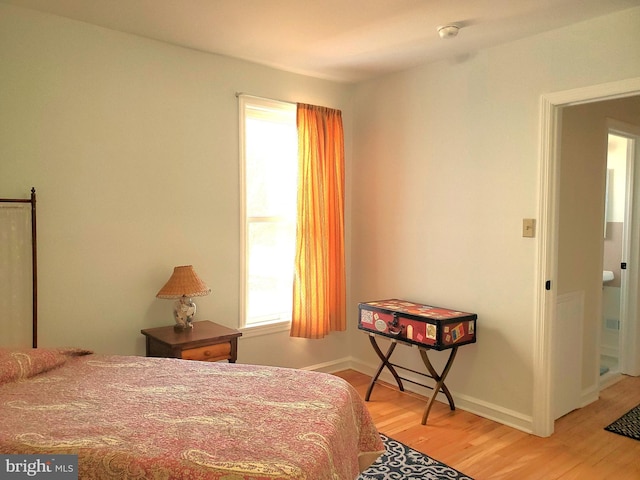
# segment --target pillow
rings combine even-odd
[[[17,380],[29,378],[57,367],[65,363],[69,358],[92,353],[91,351],[74,348],[60,348],[56,349],[40,348],[32,348],[12,349],[0,348],[0,385]]]

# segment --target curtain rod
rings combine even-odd
[[[276,101],[278,102],[285,103],[293,105],[298,105],[296,104],[298,103],[285,100],[278,99],[249,94],[245,92],[235,92],[235,95],[238,99],[240,96],[244,96],[251,97],[266,100]]]

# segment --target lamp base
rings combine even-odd
[[[174,329],[179,331],[193,329],[192,320],[196,312],[196,304],[189,298],[183,296],[176,301],[173,312],[176,324]]]
[[[188,331],[193,329],[193,323],[191,322],[187,323],[189,324],[183,325],[176,323],[174,326],[174,330],[178,332],[183,332]]]

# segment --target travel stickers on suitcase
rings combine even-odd
[[[359,329],[365,330],[406,342],[439,350],[476,342],[476,323],[477,315],[470,313],[395,299],[390,299],[361,303],[359,305]]]

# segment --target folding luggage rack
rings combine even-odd
[[[381,361],[365,395],[365,401],[369,401],[373,388],[385,367],[389,370],[396,382],[400,391],[404,391],[403,380],[432,390],[434,390],[425,408],[421,423],[425,425],[437,394],[441,391],[446,395],[451,411],[455,410],[454,400],[445,382],[456,356],[459,347],[476,341],[476,314],[468,313],[424,305],[396,299],[359,303],[359,321],[358,328],[368,333],[371,345]],[[398,343],[418,347],[422,361],[428,373],[421,372],[391,362],[390,359]],[[435,369],[428,356],[428,350],[451,350],[443,370],[439,372]],[[399,375],[396,369],[407,371],[436,381],[433,386]],[[376,336],[391,338],[391,344],[384,354],[376,340]]]

